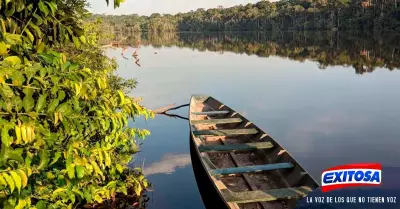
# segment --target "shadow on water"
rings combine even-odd
[[[215,189],[213,184],[207,174],[205,170],[200,161],[199,157],[196,152],[195,147],[193,140],[192,141],[190,136],[189,138],[190,142],[190,152],[192,163],[193,169],[195,176],[196,181],[204,204],[207,209],[228,209],[228,208],[220,197],[218,193]]]

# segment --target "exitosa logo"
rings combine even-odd
[[[381,164],[377,163],[364,163],[360,164],[350,164],[333,167],[323,171],[321,181],[321,188],[323,192],[327,192],[333,190],[349,187],[370,186],[380,186],[382,179],[382,169]]]

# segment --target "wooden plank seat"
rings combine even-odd
[[[247,166],[239,167],[225,168],[215,169],[210,171],[211,175],[215,176],[218,175],[229,175],[236,174],[249,173],[253,173],[265,171],[270,171],[274,170],[283,169],[293,168],[295,166],[291,163],[278,163],[274,164],[267,164],[263,165]]]
[[[224,119],[217,119],[201,120],[194,120],[191,122],[193,125],[202,124],[224,124],[235,123],[239,123],[243,121],[242,119],[238,118],[226,118]]]
[[[223,129],[219,130],[195,130],[191,132],[196,136],[204,135],[219,136],[225,136],[240,135],[244,135],[255,134],[259,133],[258,130],[254,129]]]
[[[267,149],[272,148],[275,146],[270,142],[258,142],[256,143],[234,144],[218,145],[202,145],[198,147],[199,151],[202,152],[221,152],[240,151],[249,151],[263,149]]]
[[[233,192],[229,190],[225,189],[226,190],[221,190],[221,192],[227,202],[240,203],[266,202],[280,200],[294,199],[303,198],[309,194],[312,190],[311,188],[306,186],[300,187],[276,189],[264,191],[259,190],[253,191],[237,192]]]
[[[204,112],[191,112],[192,115],[214,115],[223,114],[227,114],[231,112],[228,111],[208,111]]]

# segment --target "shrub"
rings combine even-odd
[[[132,190],[134,196],[140,196],[148,184],[140,169],[128,170],[127,164],[138,150],[137,140],[143,139],[150,132],[128,127],[128,120],[140,116],[153,117],[153,113],[140,105],[136,99],[127,97],[122,86],[113,74],[116,66],[112,62],[101,54],[96,42],[88,43],[91,37],[73,13],[66,13],[65,1],[40,0],[36,1],[2,1],[1,5],[7,15],[0,17],[0,117],[1,140],[0,157],[0,208],[6,208],[73,208],[81,204],[101,203],[106,199],[114,199],[117,194],[127,194]],[[95,65],[73,54],[73,50],[61,53],[62,49],[68,49],[71,42],[83,52],[85,48],[97,49],[98,59],[104,61],[102,65]],[[116,7],[121,1],[114,1]]]

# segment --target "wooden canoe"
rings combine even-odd
[[[304,198],[311,191],[320,186],[285,149],[264,132],[241,115],[212,97],[208,96],[192,96],[189,111],[189,118],[191,137],[196,153],[200,160],[202,166],[220,197],[227,207],[231,209],[269,208],[274,209],[295,208],[297,200]]]

